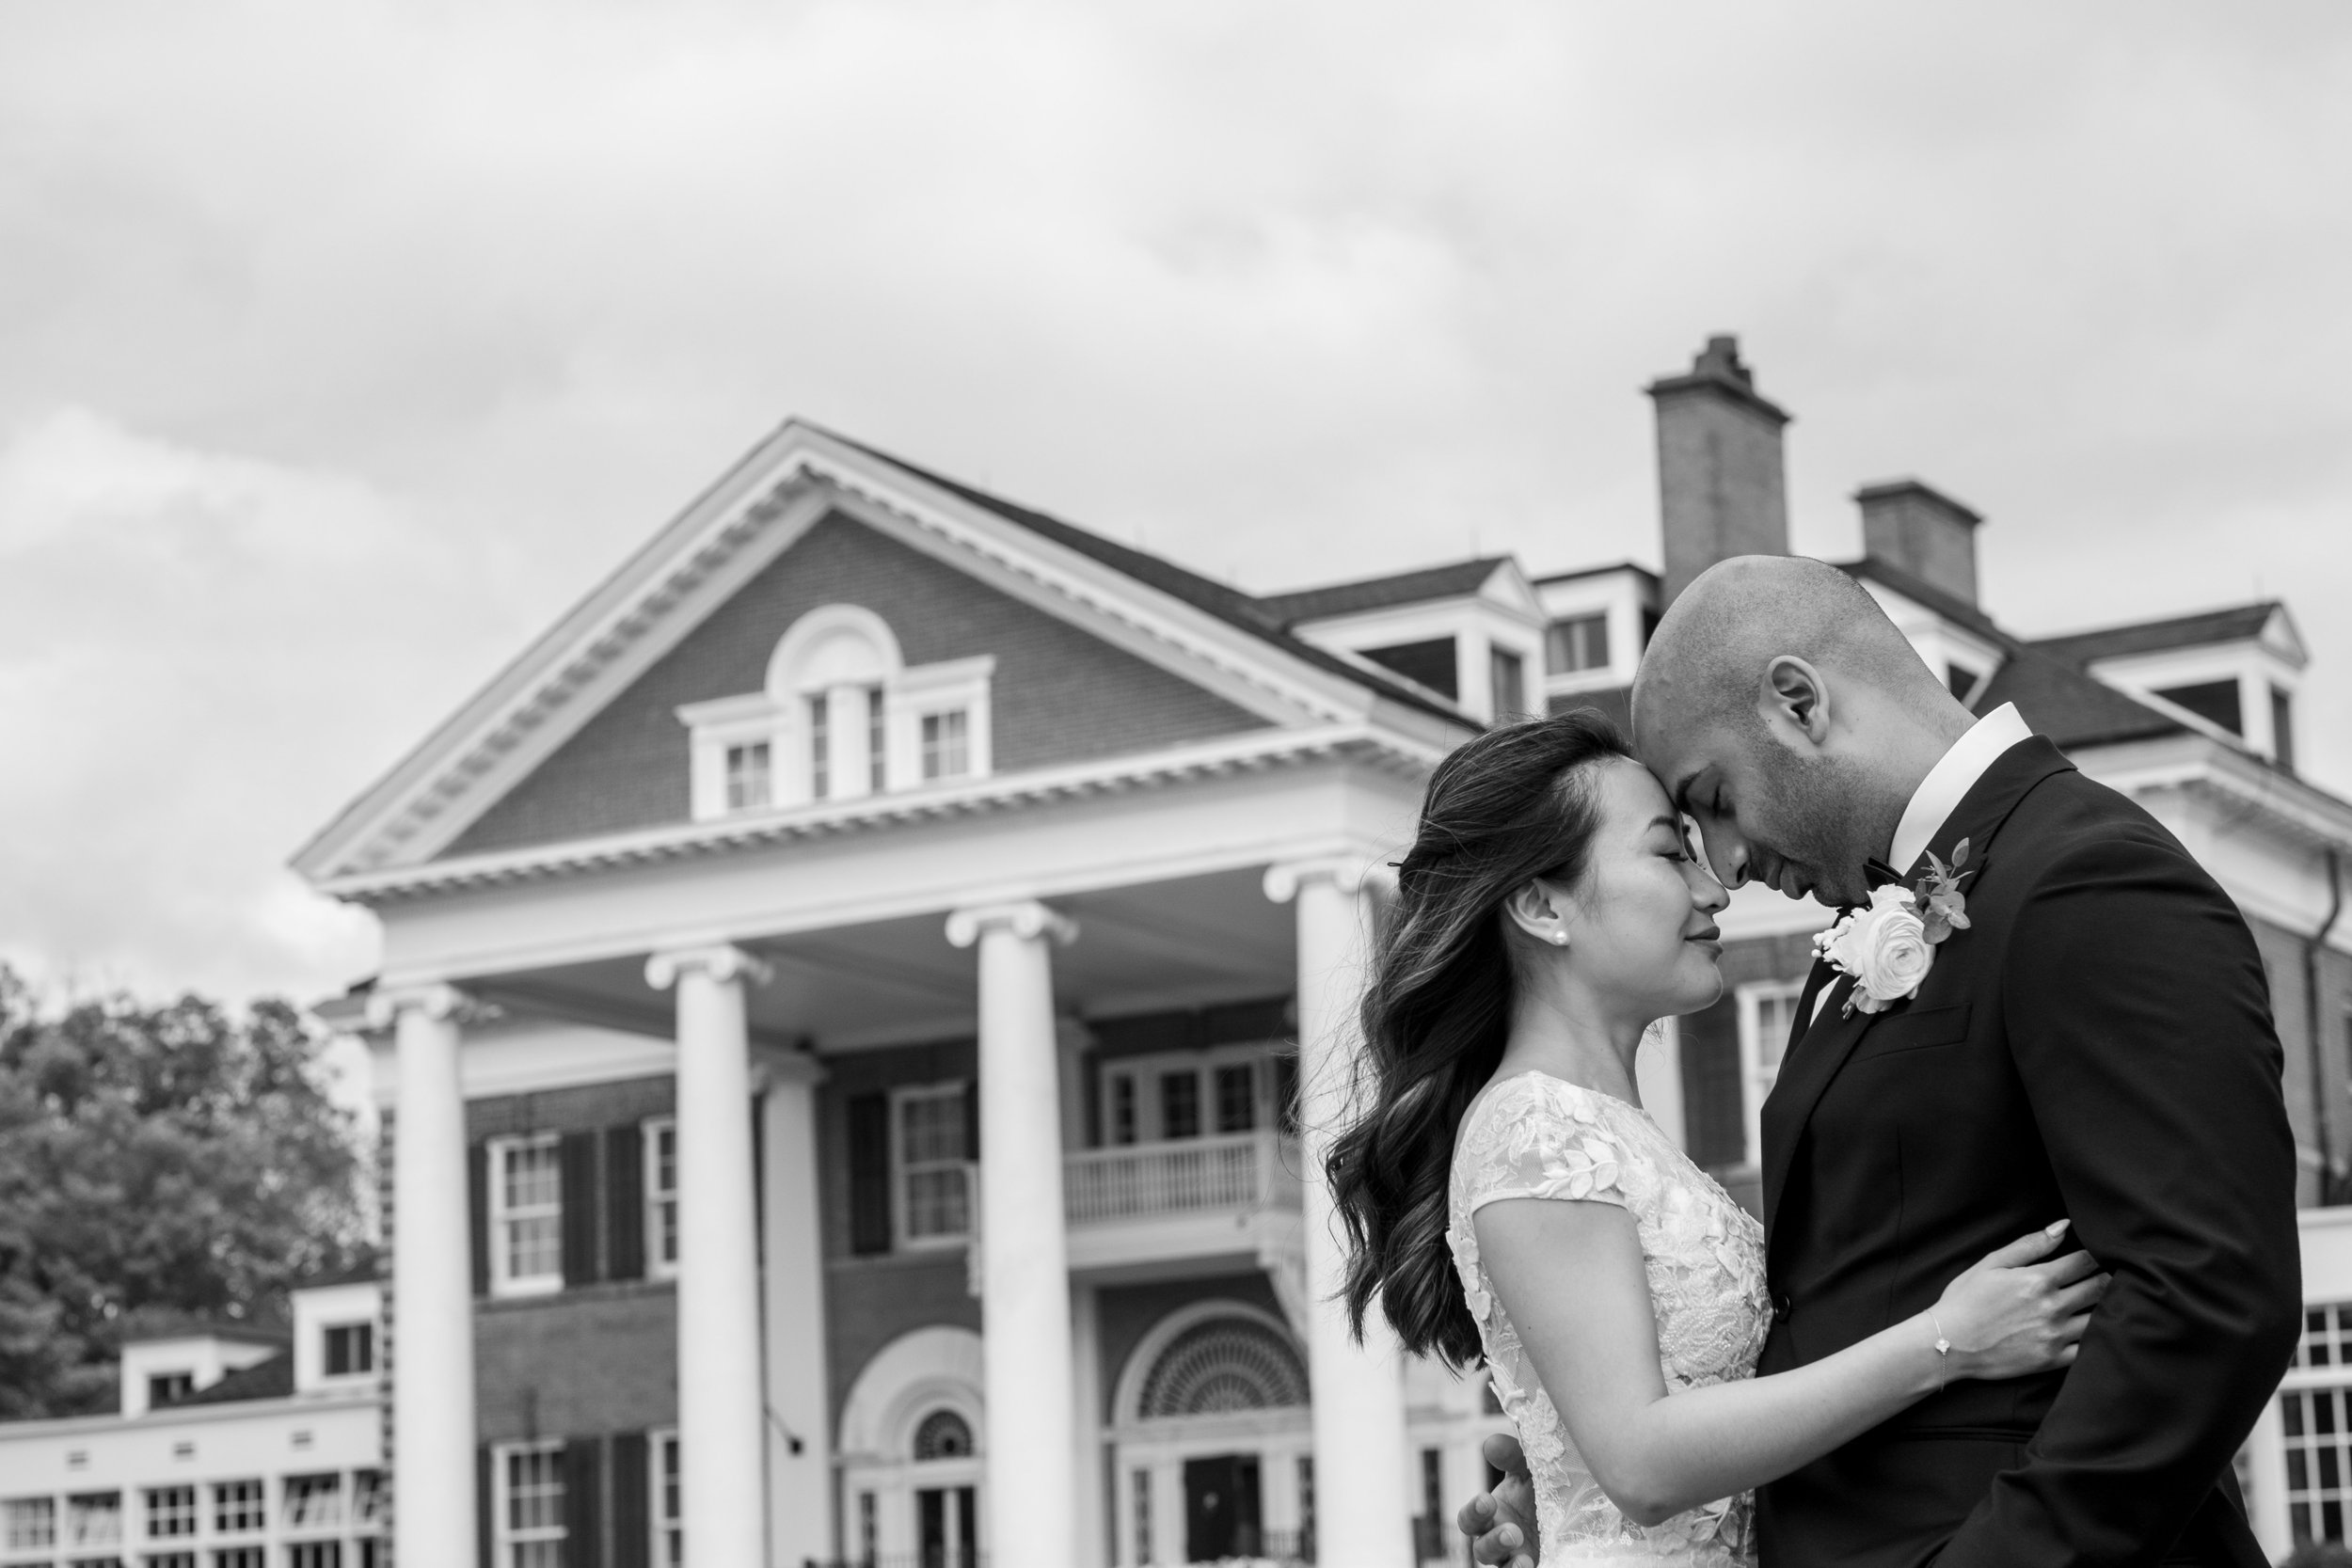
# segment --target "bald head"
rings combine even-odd
[[[1664,613],[1644,655],[1630,699],[1637,739],[1645,754],[1668,733],[1710,729],[1728,723],[1749,732],[1760,727],[1759,704],[1767,666],[1782,655],[1803,658],[1838,685],[1870,691],[1904,706],[1956,707],[1946,689],[1870,594],[1842,569],[1804,557],[1747,556],[1722,562],[1697,578]]]

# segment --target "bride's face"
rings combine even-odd
[[[1585,876],[1564,900],[1554,900],[1567,942],[1553,944],[1557,958],[1612,1013],[1639,1022],[1698,1011],[1715,1002],[1724,986],[1717,963],[1723,947],[1714,916],[1729,899],[1703,862],[1691,855],[1682,822],[1655,776],[1632,761],[1602,763],[1596,786],[1601,818]]]

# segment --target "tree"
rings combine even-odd
[[[119,992],[54,1012],[40,1008],[19,976],[0,964],[0,1419],[106,1409],[114,1389],[113,1361],[125,1330],[167,1315],[276,1318],[289,1283],[353,1261],[364,1241],[354,1118],[328,1100],[319,1075],[320,1032],[305,1015],[283,1000],[262,1000],[240,1016],[194,994],[154,1006]]]

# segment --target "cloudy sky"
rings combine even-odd
[[[369,969],[369,921],[313,900],[282,866],[299,842],[739,452],[795,411],[1258,590],[1504,548],[1537,572],[1656,551],[1646,381],[1735,330],[1766,391],[1788,406],[1796,547],[1851,554],[1857,483],[1916,473],[1980,508],[1987,605],[2028,633],[2284,594],[2317,653],[2304,710],[2310,770],[2352,791],[2352,12],[2334,0],[2226,8],[2146,0],[1890,8],[1877,4],[77,4],[0,11],[0,954],[60,985],[320,993]]]

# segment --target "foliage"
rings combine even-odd
[[[290,1281],[352,1261],[363,1240],[353,1118],[326,1096],[316,1068],[322,1038],[306,1016],[282,1000],[262,1000],[241,1017],[194,994],[156,1006],[118,992],[56,1012],[40,1008],[21,978],[0,964],[0,1419],[107,1409],[114,1390],[113,1358],[125,1330],[173,1317],[276,1317]]]

